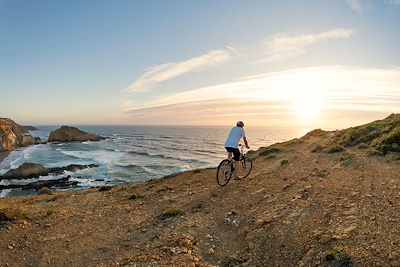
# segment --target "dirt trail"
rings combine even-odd
[[[254,159],[254,167],[250,176],[244,180],[232,181],[224,187],[217,186],[215,179],[215,169],[196,170],[136,185],[114,187],[109,189],[99,188],[76,192],[63,192],[26,197],[13,197],[0,200],[0,266],[241,266],[400,266],[400,179],[400,156],[396,153],[390,153],[384,156],[369,153],[370,147],[346,147],[344,151],[326,153],[326,148],[339,132],[310,134],[302,138],[264,148],[250,154]]]

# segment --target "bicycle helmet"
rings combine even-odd
[[[243,127],[244,125],[245,124],[241,121],[238,121],[236,125],[238,126],[236,127]]]

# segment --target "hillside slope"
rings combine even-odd
[[[370,124],[345,130],[330,132],[315,130],[301,138],[263,148],[249,154],[254,159],[253,172],[245,179],[231,182],[225,187],[217,186],[215,179],[215,169],[195,170],[136,185],[92,189],[78,192],[63,192],[26,197],[0,199],[0,266],[122,266],[126,265],[147,266],[400,266],[400,227],[400,200],[400,155],[396,151],[399,115],[392,115],[384,120]],[[359,141],[356,137],[367,135],[371,131],[379,132]]]

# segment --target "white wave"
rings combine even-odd
[[[5,173],[9,170],[15,168],[16,168],[22,164],[24,159],[24,154],[23,150],[14,150],[9,154],[7,158],[2,161],[0,165],[0,175]]]
[[[71,156],[76,158],[89,159],[93,160],[100,163],[110,166],[120,161],[120,159],[125,153],[121,152],[111,151],[100,150],[92,151],[79,151],[77,150],[73,151],[61,150],[60,152],[66,155]]]
[[[51,148],[49,145],[45,144],[37,144],[39,145],[30,146],[24,149],[23,152],[24,156],[23,156],[25,160],[28,160],[34,158],[35,155],[39,152],[43,152],[43,151],[47,153],[47,152],[51,150]]]
[[[181,166],[183,167],[179,167],[179,171],[181,172],[188,171],[192,169],[190,165],[186,164],[186,165]]]
[[[140,165],[140,167],[146,171],[148,173],[153,174],[157,176],[159,178],[163,177],[163,175],[159,172],[150,168],[147,167],[143,165]]]
[[[96,181],[91,179],[73,178],[73,176],[70,180],[70,181],[74,181],[78,182],[77,186],[82,187],[92,187],[101,186],[105,184],[105,181]]]
[[[47,176],[41,176],[37,179],[40,181],[55,180],[59,179],[65,176],[63,175],[49,175]]]
[[[10,179],[7,181],[2,180],[1,182],[5,184],[1,184],[4,185],[11,185],[9,184],[16,185],[24,185],[37,181],[37,179],[35,178],[31,178],[27,179]]]
[[[183,161],[188,161],[193,162],[191,161],[196,161],[198,160],[190,157],[184,156],[178,156],[177,159]]]
[[[1,180],[0,181],[0,185],[6,186],[10,184],[9,180],[5,179]]]
[[[12,190],[10,189],[3,189],[5,190],[0,190],[0,198],[3,198],[7,196]]]

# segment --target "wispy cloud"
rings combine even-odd
[[[400,68],[391,68],[381,69],[339,66],[323,66],[268,73],[247,77],[237,81],[213,86],[204,87],[173,94],[139,106],[136,105],[126,110],[126,120],[133,123],[208,124],[225,124],[231,120],[242,118],[252,124],[264,124],[269,123],[277,125],[296,123],[296,117],[300,111],[299,107],[308,111],[316,112],[320,119],[317,125],[321,128],[325,122],[342,118],[341,124],[349,123],[352,115],[358,119],[362,118],[375,119],[393,112],[399,112],[400,99],[399,95],[400,77]],[[363,113],[368,117],[361,117]],[[343,118],[344,113],[349,115]]]
[[[330,39],[343,39],[351,37],[353,33],[352,29],[337,28],[325,32],[314,34],[306,34],[296,35],[280,34],[274,36],[270,39],[265,42],[266,52],[266,57],[265,61],[270,62],[275,62],[280,61],[306,53],[308,47],[316,43]]]
[[[358,0],[346,0],[346,2],[354,11],[358,13],[362,13],[363,11],[363,7],[360,1]]]
[[[228,61],[232,59],[235,53],[234,47],[229,46],[225,49],[215,50],[211,51],[206,54],[183,61],[167,63],[155,66],[145,70],[143,74],[137,79],[127,88],[123,90],[124,92],[128,91],[137,92],[143,91],[147,91],[155,87],[161,83],[193,71],[198,71],[207,67],[214,67]]]
[[[345,0],[347,4],[351,7],[351,9],[360,14],[364,12],[365,10],[369,10],[373,9],[373,5],[372,5],[371,1],[359,0]],[[384,3],[385,4],[395,6],[400,6],[400,0],[381,0],[380,3],[377,1],[378,4]]]
[[[385,3],[392,5],[400,5],[400,0],[384,0]]]

